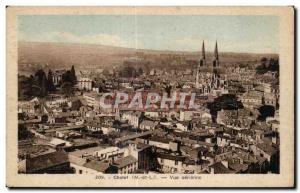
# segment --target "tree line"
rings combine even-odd
[[[31,98],[32,96],[37,97],[44,97],[51,93],[57,92],[59,90],[62,94],[69,95],[73,94],[74,92],[74,87],[77,83],[77,79],[74,66],[72,66],[70,70],[68,70],[62,74],[62,78],[58,85],[54,86],[53,78],[54,74],[51,69],[47,72],[49,73],[47,75],[43,69],[36,70],[35,74],[28,76],[30,77],[22,76],[18,76],[18,97],[21,98]]]
[[[279,60],[277,59],[272,58],[268,59],[266,57],[262,57],[264,58],[261,58],[260,65],[259,64],[256,68],[256,73],[259,74],[264,74],[270,71],[273,72],[278,72],[279,74]]]

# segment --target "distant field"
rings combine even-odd
[[[149,68],[154,67],[162,66],[165,68],[177,67],[192,68],[195,63],[200,59],[201,49],[199,45],[199,52],[186,52],[170,51],[146,50],[108,46],[85,44],[73,44],[51,43],[19,42],[18,52],[19,74],[30,74],[35,70],[42,67],[45,68],[57,69],[62,68],[69,68],[73,65],[78,69],[91,69],[104,68],[111,69],[113,66],[118,67],[124,64],[124,61],[134,61],[135,64],[143,66],[146,62]],[[220,60],[223,65],[229,65],[243,63],[243,64],[254,65],[258,63],[263,56],[269,58],[271,57],[278,58],[278,55],[274,54],[255,54],[222,52],[222,44],[219,47],[219,56]],[[208,63],[212,60],[213,53],[209,52],[206,54]]]

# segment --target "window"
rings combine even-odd
[[[82,170],[79,170],[79,174],[82,174]]]
[[[264,157],[264,154],[262,153],[259,154],[261,155],[259,156]]]

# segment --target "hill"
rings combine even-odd
[[[101,45],[83,44],[50,43],[25,42],[19,42],[18,47],[18,55],[19,73],[29,73],[39,68],[47,68],[56,69],[69,68],[73,65],[78,69],[98,69],[96,68],[108,69],[113,67],[118,67],[122,65],[130,63],[134,63],[143,67],[143,64],[147,64],[149,67],[182,68],[192,67],[196,64],[200,57],[201,51],[197,52],[166,51],[158,50],[150,50],[127,48],[108,46]],[[275,54],[258,54],[236,53],[221,52],[218,54],[223,65],[248,64],[250,65],[259,62],[262,57],[279,57]],[[208,62],[212,60],[213,54],[209,52],[206,54]]]

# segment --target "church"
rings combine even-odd
[[[219,67],[220,69],[220,64],[218,50],[218,45],[216,40],[216,42],[214,52],[214,56],[212,62],[211,61],[211,66],[212,70],[216,72]],[[209,68],[209,66],[206,60],[205,45],[203,40],[202,47],[202,51],[201,58],[199,62],[198,68],[202,69],[205,68]]]
[[[208,63],[206,60],[205,45],[203,40],[202,46],[202,48],[201,57],[199,63],[197,66],[195,85],[196,89],[199,89],[199,92],[203,94],[208,94],[214,92],[226,93],[226,85],[227,87],[226,75],[221,75],[220,72],[221,67],[220,64],[218,50],[218,45],[216,41],[214,52],[214,55],[212,61]]]

